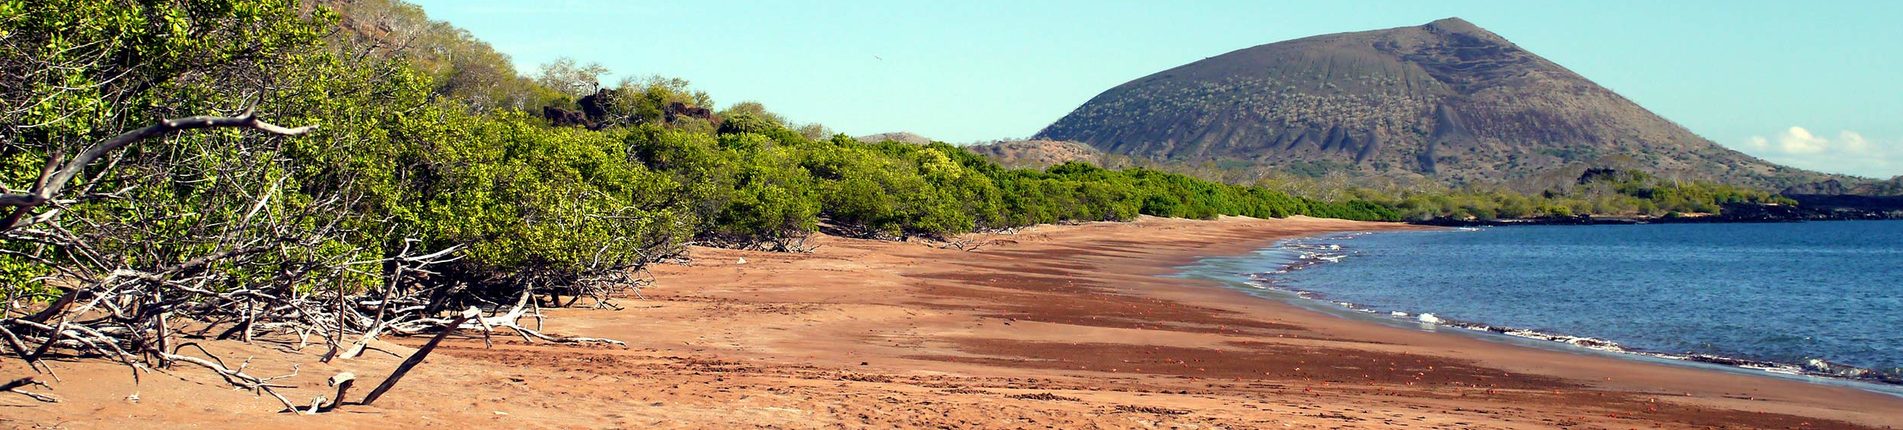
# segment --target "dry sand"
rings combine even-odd
[[[147,374],[134,386],[125,368],[94,361],[58,362],[57,405],[0,393],[0,427],[47,428],[892,428],[1883,428],[1903,426],[1903,398],[1773,378],[1519,347],[1484,340],[1348,320],[1244,295],[1207,282],[1158,277],[1200,256],[1244,253],[1285,237],[1329,231],[1408,228],[1404,226],[1315,219],[1190,221],[1145,218],[1137,222],[1036,227],[1013,235],[988,236],[997,243],[969,252],[902,243],[820,237],[814,254],[787,254],[694,248],[692,264],[660,266],[646,300],[622,299],[622,311],[562,310],[552,313],[548,332],[625,339],[631,347],[569,347],[511,341],[486,349],[479,339],[455,339],[373,406],[350,406],[322,416],[279,415],[277,401],[230,389],[202,369]],[[411,349],[397,344],[338,365],[315,363],[318,348],[287,354],[285,344],[208,343],[229,361],[252,357],[252,374],[283,374],[304,363],[285,391],[300,403],[327,392],[322,380],[340,370],[354,371],[368,385],[380,380]],[[17,359],[0,362],[0,378],[29,373]]]

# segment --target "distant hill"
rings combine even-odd
[[[1875,196],[1903,196],[1903,176],[1898,176],[1887,180],[1877,181],[1856,181],[1846,182],[1835,179],[1789,187],[1781,192],[1787,195],[1852,195]]]
[[[515,70],[509,57],[467,31],[444,21],[431,20],[421,7],[402,0],[314,0],[312,4],[328,7],[339,14],[338,28],[330,34],[332,48],[338,50],[344,58],[400,58],[416,69],[436,78],[432,95],[462,100],[481,110],[506,108],[527,111],[539,109],[558,95]]]
[[[1420,26],[1317,36],[1243,49],[1149,75],[1105,91],[1036,135],[1038,139],[1079,141],[1109,153],[1152,159],[1196,162],[1216,159],[1243,160],[1264,167],[1423,179],[1450,184],[1510,184],[1523,188],[1566,183],[1590,167],[1637,168],[1668,178],[1705,179],[1775,190],[1834,178],[1829,175],[1776,165],[1720,146],[1559,65],[1523,49],[1500,36],[1456,17]]]
[[[887,141],[893,141],[923,145],[932,143],[933,139],[910,132],[888,132],[876,134],[860,136],[854,139],[864,142],[876,143]]]
[[[990,159],[1006,167],[1040,169],[1070,161],[1083,161],[1103,165],[1105,154],[1088,145],[1075,142],[1031,139],[1033,140],[1001,140],[978,144],[962,145],[965,149]],[[888,132],[855,137],[857,141],[873,143],[892,141],[922,145],[934,142],[931,138],[909,132]]]
[[[986,157],[1006,167],[1039,169],[1071,161],[1082,161],[1095,163],[1101,165],[1104,153],[1084,144],[1075,142],[1042,140],[1009,140],[966,146],[965,149]]]

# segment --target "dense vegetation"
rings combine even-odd
[[[1499,218],[1616,214],[1717,213],[1726,203],[1778,201],[1767,193],[1705,183],[1669,184],[1635,172],[1603,172],[1567,189],[1531,195],[1495,190],[1429,190],[1336,186],[1313,180],[1271,178],[1244,186],[1178,169],[1135,167],[1107,169],[1075,161],[1040,170],[1008,169],[952,145],[857,141],[815,125],[795,126],[756,103],[739,103],[719,112],[706,111],[712,98],[679,79],[654,77],[602,85],[603,67],[566,60],[546,65],[535,78],[520,76],[502,55],[455,27],[428,20],[416,6],[390,1],[300,3],[292,0],[226,0],[135,5],[72,2],[0,2],[6,74],[1,184],[31,184],[50,155],[70,154],[119,132],[166,118],[252,107],[281,123],[322,125],[316,135],[295,139],[216,133],[188,134],[123,152],[111,165],[90,169],[85,193],[47,216],[89,242],[86,249],[16,235],[0,245],[0,273],[10,292],[39,291],[48,279],[98,277],[74,262],[103,259],[150,269],[228,250],[233,234],[271,224],[275,230],[248,233],[297,243],[301,252],[266,260],[267,264],[313,266],[392,255],[405,250],[463,248],[463,258],[436,281],[485,286],[558,285],[672,256],[685,243],[791,250],[816,230],[889,239],[929,237],[1067,221],[1127,220],[1140,215],[1193,218],[1306,215],[1352,219]],[[586,112],[587,127],[551,125],[550,111]],[[374,270],[329,271],[352,284],[383,282]],[[267,267],[228,267],[236,283]],[[255,223],[261,208],[280,223]]]
[[[1534,194],[1521,193],[1502,187],[1468,187],[1451,189],[1437,186],[1342,186],[1315,179],[1281,177],[1259,181],[1259,186],[1288,190],[1297,195],[1328,199],[1351,199],[1371,202],[1395,209],[1404,220],[1418,221],[1438,218],[1483,220],[1591,216],[1654,217],[1703,216],[1722,214],[1728,205],[1796,205],[1794,201],[1772,192],[1705,181],[1676,181],[1663,179],[1638,171],[1607,169],[1589,169],[1573,183]]]
[[[1706,181],[1664,179],[1631,167],[1604,167],[1554,171],[1541,180],[1504,185],[1474,185],[1450,186],[1436,182],[1351,174],[1340,171],[1310,172],[1299,169],[1275,168],[1237,160],[1190,162],[1175,160],[1160,161],[1070,148],[1075,143],[1048,141],[993,143],[977,149],[1011,166],[1039,168],[1041,160],[1058,159],[1119,168],[1171,172],[1222,183],[1248,184],[1255,188],[1274,190],[1316,201],[1361,201],[1392,209],[1404,221],[1423,221],[1437,219],[1472,220],[1499,220],[1553,217],[1603,216],[1645,218],[1723,214],[1728,206],[1793,205],[1797,202],[1769,191]],[[1615,165],[1628,166],[1635,163],[1623,162]]]
[[[678,79],[627,80],[609,87],[595,81],[605,70],[572,62],[552,64],[534,79],[517,76],[504,57],[452,27],[426,21],[412,5],[367,1],[318,6],[287,0],[226,0],[138,4],[69,1],[0,3],[7,101],[0,182],[14,190],[33,183],[50,157],[77,152],[116,134],[167,118],[253,109],[277,123],[321,125],[313,135],[289,138],[234,132],[185,133],[127,148],[84,174],[82,190],[53,209],[27,214],[45,220],[11,231],[0,249],[0,277],[10,295],[51,293],[45,286],[99,282],[121,269],[159,274],[180,263],[270,242],[273,256],[216,268],[219,283],[244,284],[294,267],[298,286],[384,283],[389,271],[349,265],[419,250],[460,249],[461,259],[421,282],[464,285],[480,291],[569,284],[665,258],[689,243],[790,250],[819,229],[874,238],[931,237],[1065,221],[1128,220],[1141,214],[1174,217],[1309,215],[1372,220],[1399,219],[1393,207],[1362,201],[1329,202],[1147,169],[1108,170],[1077,162],[1039,171],[1007,169],[954,146],[857,141],[813,126],[795,127],[753,102],[716,112],[695,112],[713,102]],[[551,125],[542,108],[589,112],[590,127]],[[36,240],[36,228],[70,229],[76,241]]]

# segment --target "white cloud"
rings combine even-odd
[[[1872,150],[1871,144],[1860,134],[1855,132],[1846,130],[1840,133],[1840,139],[1844,150],[1853,153],[1866,153]]]
[[[1793,126],[1785,131],[1778,139],[1780,149],[1785,152],[1796,154],[1824,152],[1830,144],[1828,140],[1815,136],[1804,128]]]
[[[1833,137],[1820,136],[1802,127],[1792,126],[1782,132],[1769,137],[1753,136],[1747,139],[1745,147],[1747,151],[1772,161],[1804,168],[1830,172],[1882,178],[1903,174],[1903,142],[1874,142],[1855,131],[1843,130]]]

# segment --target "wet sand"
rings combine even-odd
[[[1200,257],[1250,252],[1282,238],[1332,231],[1395,229],[1408,226],[1313,219],[1192,221],[1145,218],[1137,222],[1037,227],[1009,235],[984,235],[985,246],[970,252],[927,245],[820,237],[816,253],[786,254],[695,248],[692,263],[658,266],[646,299],[620,299],[621,311],[567,309],[551,312],[547,332],[624,339],[629,348],[559,346],[510,340],[486,349],[479,338],[453,339],[374,406],[348,406],[323,416],[276,415],[277,401],[227,389],[214,375],[193,368],[148,375],[135,387],[123,367],[91,361],[57,363],[59,404],[41,404],[17,395],[0,394],[0,426],[32,428],[261,427],[334,428],[444,427],[617,428],[892,428],[1882,428],[1903,426],[1903,398],[1819,384],[1515,346],[1465,336],[1431,333],[1336,317],[1250,296],[1209,282],[1161,277]],[[304,362],[285,393],[299,403],[329,392],[322,380],[348,369],[370,386],[410,352],[402,345],[335,365],[314,363],[322,348],[283,352],[290,344],[209,344],[228,360],[252,357],[252,374],[281,374]],[[18,377],[30,371],[16,360],[0,362],[0,377]]]

